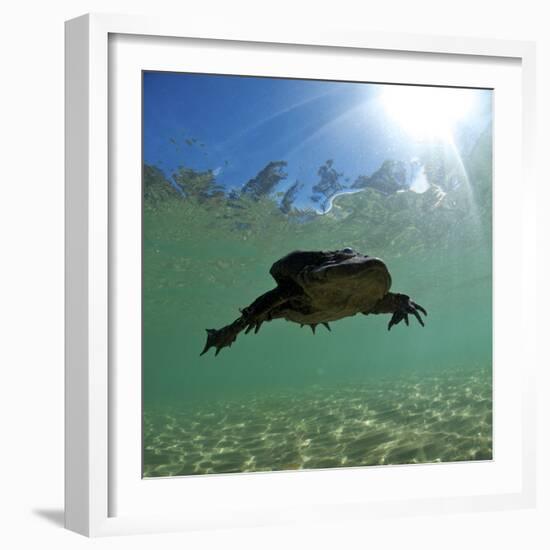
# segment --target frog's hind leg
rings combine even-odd
[[[246,323],[242,317],[238,317],[234,322],[219,329],[206,329],[207,335],[207,340],[204,348],[200,355],[204,355],[209,349],[213,347],[216,349],[215,353],[216,357],[223,347],[230,347],[237,337],[240,332],[246,327]]]
[[[292,292],[284,290],[279,287],[277,287],[260,296],[248,306],[239,310],[249,326],[246,331],[248,333],[252,327],[265,321],[273,318],[272,312],[277,308],[286,302],[292,297]]]
[[[289,293],[277,287],[265,293],[259,297],[247,307],[240,309],[241,316],[230,324],[220,329],[207,329],[207,340],[204,348],[200,355],[204,354],[213,346],[216,350],[215,355],[218,355],[222,348],[231,346],[241,331],[245,330],[245,334],[249,333],[253,328],[256,334],[263,322],[272,320],[277,317],[273,314],[277,308],[289,299]]]

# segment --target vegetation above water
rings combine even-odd
[[[411,189],[407,179],[408,163],[388,159],[372,175],[361,175],[350,183],[343,172],[336,170],[333,160],[326,161],[312,178],[310,207],[298,208],[297,198],[304,195],[304,183],[297,181],[288,186],[285,161],[271,161],[246,183],[229,191],[218,182],[214,170],[197,171],[183,165],[169,178],[156,166],[144,165],[144,243],[155,249],[154,243],[180,243],[191,252],[198,241],[208,257],[208,238],[212,239],[213,252],[220,253],[219,239],[248,248],[253,254],[259,248],[264,252],[277,256],[281,252],[280,244],[284,242],[284,249],[311,247],[322,248],[350,246],[365,253],[393,258],[437,250],[476,248],[482,239],[488,247],[491,231],[491,133],[486,131],[464,160],[442,143],[430,146],[416,163],[422,174],[425,188],[420,192]]]

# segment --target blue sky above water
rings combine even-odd
[[[386,159],[410,161],[426,146],[427,138],[421,126],[438,119],[428,101],[423,100],[425,88],[375,84],[160,72],[145,72],[143,80],[144,131],[143,136],[144,162],[158,166],[169,178],[177,167],[182,165],[199,171],[213,170],[219,183],[229,188],[240,188],[271,161],[285,160],[287,176],[283,189],[299,179],[308,189],[318,181],[317,171],[326,160],[332,159],[336,170],[343,173],[350,186],[358,175],[371,175]],[[445,137],[458,152],[467,152],[492,121],[491,90],[464,90],[470,109],[462,116],[453,120]],[[396,105],[386,100],[397,87],[405,93]],[[443,98],[456,94],[454,89],[441,89]],[[429,137],[431,141],[444,138],[438,135]],[[445,98],[440,115],[445,116]]]

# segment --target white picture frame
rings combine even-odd
[[[245,32],[228,30],[223,35],[168,19],[112,15],[86,15],[66,22],[66,511],[66,528],[88,536],[141,533],[335,519],[359,519],[363,517],[520,508],[535,505],[535,338],[528,324],[535,316],[535,289],[526,269],[535,258],[535,190],[532,181],[535,108],[534,43],[482,39],[389,34],[376,32],[302,31],[262,28]],[[495,240],[508,240],[516,253],[515,283],[521,317],[516,327],[503,322],[507,311],[498,291],[507,284],[507,271],[499,268],[500,252],[495,256],[495,333],[503,343],[514,329],[516,347],[495,352],[495,365],[503,365],[494,390],[501,413],[494,423],[509,419],[512,434],[490,464],[464,473],[454,467],[424,466],[250,475],[206,476],[187,480],[184,490],[179,479],[143,480],[136,474],[135,427],[140,419],[128,420],[140,398],[139,385],[132,385],[118,359],[116,339],[125,337],[112,329],[120,320],[113,315],[116,292],[114,265],[125,260],[113,252],[122,225],[131,224],[136,212],[119,204],[110,183],[118,177],[118,168],[135,164],[135,150],[110,152],[110,143],[121,125],[136,138],[130,110],[126,115],[112,112],[116,99],[117,72],[129,67],[135,72],[149,49],[147,39],[160,39],[166,69],[170,64],[168,51],[187,39],[194,43],[194,67],[208,62],[199,45],[208,43],[211,51],[224,50],[244,65],[267,55],[276,63],[281,56],[299,57],[303,52],[395,56],[399,61],[421,57],[440,66],[452,65],[452,71],[434,73],[434,68],[427,65],[425,78],[440,79],[446,84],[464,85],[464,78],[483,83],[489,68],[495,68],[496,92],[517,110],[517,120],[501,125],[496,111],[495,136],[501,151],[509,150],[510,174],[495,168]],[[360,470],[369,470],[368,482],[377,495],[390,494],[389,485],[404,487],[387,497],[367,498],[352,490],[368,480]],[[505,182],[514,176],[521,182],[514,201]],[[118,462],[127,456],[131,478],[125,479]],[[286,57],[285,70],[304,77],[301,66],[291,67]],[[121,381],[127,381],[128,407],[119,391]],[[507,221],[513,213],[518,226],[513,234]],[[522,368],[509,368],[504,364],[516,357]],[[121,46],[115,59],[110,57],[119,37]],[[149,69],[157,67],[153,56],[147,61]],[[460,475],[472,479],[471,485],[462,483]],[[178,494],[185,505],[173,505]],[[250,65],[254,75],[261,70]],[[515,94],[506,94],[508,84]],[[251,55],[242,56],[241,47]]]

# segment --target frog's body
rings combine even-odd
[[[327,323],[360,313],[367,314],[393,313],[387,330],[404,319],[408,326],[408,314],[412,314],[424,325],[418,311],[427,314],[423,307],[410,300],[407,295],[390,293],[391,277],[385,263],[380,259],[360,254],[349,248],[335,251],[295,251],[275,262],[269,271],[278,286],[260,296],[249,306],[241,310],[241,316],[232,323],[220,329],[207,329],[208,337],[202,355],[212,347],[216,347],[216,356],[223,347],[231,346],[240,331],[248,332],[253,328],[256,333],[263,322],[281,318],[303,325],[308,325],[314,330],[319,323],[330,329]]]

